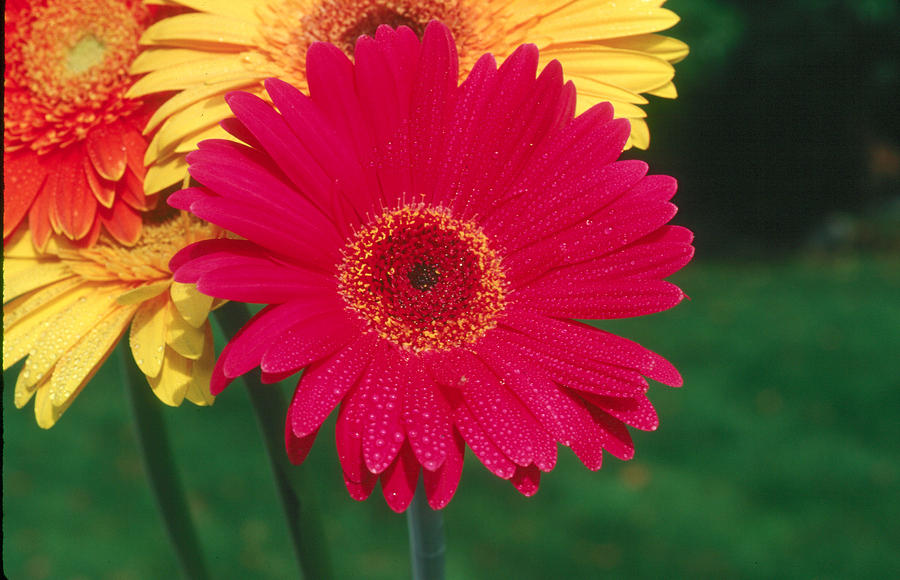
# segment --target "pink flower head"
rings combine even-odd
[[[666,360],[634,343],[571,319],[632,317],[668,309],[685,297],[680,288],[662,280],[690,261],[692,234],[684,228],[664,225],[674,216],[675,179],[650,175],[641,161],[616,161],[629,134],[628,122],[612,119],[613,108],[603,103],[575,118],[575,91],[554,60],[537,76],[538,52],[532,44],[520,47],[498,70],[492,55],[483,55],[466,81],[458,86],[455,44],[446,26],[431,22],[420,41],[410,29],[382,27],[356,44],[355,65],[335,46],[317,43],[308,52],[309,97],[276,78],[265,82],[274,107],[247,92],[230,93],[227,101],[236,116],[223,126],[242,143],[209,139],[188,157],[192,177],[202,185],[176,193],[169,202],[244,238],[203,241],[185,249],[171,261],[176,281],[196,283],[202,292],[222,299],[267,304],[224,348],[213,375],[212,390],[217,394],[234,378],[260,366],[264,382],[275,382],[303,369],[286,421],[287,452],[296,464],[304,460],[323,421],[339,405],[335,439],[346,485],[353,498],[366,499],[379,479],[388,505],[399,513],[410,503],[421,471],[429,504],[437,510],[449,503],[459,482],[466,445],[489,470],[529,496],[537,491],[541,472],[554,468],[558,442],[571,448],[590,470],[600,469],[603,449],[624,460],[633,457],[633,445],[625,425],[652,431],[659,421],[646,395],[646,377],[674,386],[682,384],[679,374]]]

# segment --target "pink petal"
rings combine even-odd
[[[303,437],[317,429],[347,392],[354,386],[373,355],[374,339],[369,335],[364,335],[333,356],[313,364],[305,371],[295,391],[288,415],[295,435]]]
[[[222,198],[207,197],[192,202],[190,208],[195,215],[258,244],[276,254],[302,257],[301,264],[329,270],[339,261],[338,246],[321,242],[307,232],[300,230],[295,222],[277,213],[271,213],[260,206],[252,206]]]
[[[449,447],[452,443],[452,434],[451,409],[441,392],[439,387],[430,380],[421,368],[421,364],[414,360],[409,362],[412,367],[410,374],[411,379],[405,393],[403,404],[403,418],[408,439],[412,449],[421,465],[429,472],[437,470],[446,459]]]
[[[535,463],[548,472],[556,463],[556,449],[549,435],[524,406],[507,388],[500,384],[498,377],[480,361],[468,353],[460,352],[450,364],[456,367],[462,378],[462,392],[465,403],[486,434],[509,459],[521,466]]]
[[[565,284],[533,286],[522,289],[516,295],[522,306],[552,317],[590,319],[608,319],[641,316],[667,310],[678,304],[684,298],[684,294],[676,285],[660,280],[617,280],[598,283],[595,279],[571,280]]]
[[[381,360],[374,361],[360,381],[359,388],[359,403],[364,407],[366,415],[362,422],[362,449],[366,467],[373,473],[381,473],[393,462],[405,440],[401,417],[403,394],[405,388],[404,363],[394,349],[380,352]]]
[[[297,269],[273,262],[266,264],[255,263],[245,258],[243,264],[223,265],[202,275],[197,282],[197,287],[200,292],[223,299],[260,304],[276,304],[301,299],[309,299],[321,302],[330,302],[338,306],[340,302],[334,282],[317,273]],[[220,264],[226,260],[219,259]]]
[[[558,267],[562,263],[572,264],[597,258],[628,245],[657,230],[672,218],[676,212],[675,205],[663,202],[636,202],[621,198],[604,209],[567,229],[527,247],[519,249],[505,257],[504,266],[515,287],[523,286],[541,275]]]
[[[260,367],[264,373],[288,376],[313,363],[326,357],[346,345],[359,334],[360,328],[356,322],[349,319],[343,309],[320,312],[295,324],[278,336],[264,353],[260,361]]]
[[[518,491],[528,498],[537,493],[540,481],[540,470],[533,465],[525,467],[517,467],[516,471],[510,481]]]
[[[430,507],[435,510],[441,509],[447,505],[455,493],[459,483],[464,463],[465,443],[462,437],[454,430],[452,434],[452,442],[448,447],[446,458],[436,471],[423,470],[423,479],[425,491]]]
[[[332,182],[332,189],[350,201],[354,207],[365,208],[373,197],[372,192],[372,183],[368,181],[357,154],[349,141],[340,137],[334,125],[311,99],[289,84],[274,78],[266,80],[266,88],[274,103],[308,156],[316,163]],[[361,224],[355,222],[348,225],[355,227]]]
[[[221,120],[219,124],[225,131],[240,141],[256,150],[264,150],[263,146],[242,122],[234,116]]]
[[[582,345],[582,358],[620,367],[626,369],[634,369],[649,378],[671,386],[681,386],[682,382],[681,376],[671,364],[662,357],[629,340],[578,322],[570,321],[561,321],[519,311],[509,313],[503,322],[540,343],[557,345],[565,352],[571,352],[571,345],[575,344]]]
[[[614,397],[598,395],[587,393],[578,393],[582,398],[604,411],[608,414],[628,425],[644,431],[655,431],[659,425],[658,415],[648,398],[644,394],[632,397]]]
[[[621,421],[611,416],[601,409],[584,399],[583,399],[595,423],[601,428],[603,435],[603,448],[619,459],[628,460],[632,458],[634,454],[634,445],[626,427]]]
[[[562,67],[554,60],[534,79],[538,58],[536,49],[531,45],[523,45],[505,60],[499,71],[498,85],[503,89],[498,91],[491,107],[493,112],[482,126],[472,131],[474,144],[472,175],[482,183],[481,187],[463,188],[453,201],[454,210],[462,217],[480,216],[489,213],[490,208],[506,195],[513,183],[532,160],[534,151],[547,137],[550,131],[558,130],[565,121],[568,110],[564,99]],[[459,173],[449,162],[444,165],[448,174],[455,175]],[[495,193],[491,195],[484,195],[486,188]],[[503,155],[495,155],[499,151],[503,151]]]
[[[357,159],[367,160],[374,148],[375,143],[365,121],[356,91],[353,66],[345,54],[333,45],[318,42],[311,45],[307,51],[307,80],[312,101],[328,120],[337,133],[341,142],[348,144]],[[365,174],[366,192],[376,192],[378,185],[373,171],[363,166]],[[368,209],[362,205],[359,209],[364,213]]]
[[[282,171],[306,197],[316,203],[329,199],[332,185],[332,180],[308,153],[281,115],[262,99],[250,93],[237,91],[226,94],[226,100],[237,117],[255,137],[268,155]]]
[[[354,401],[358,388],[347,397],[341,406],[335,426],[336,443],[338,455],[342,468],[344,481],[349,493],[352,498],[360,501],[366,499],[371,493],[378,480],[378,476],[372,473],[366,468],[362,453],[361,430],[360,422],[352,417],[351,407],[359,407]]]
[[[599,287],[608,281],[625,278],[650,279],[662,279],[679,270],[690,261],[694,253],[693,247],[685,243],[673,243],[666,241],[653,242],[647,241],[648,236],[633,245],[598,259],[560,268],[549,273],[541,278],[530,283],[524,290],[527,291],[534,288],[565,288],[568,284],[590,281]]]
[[[443,24],[433,21],[427,25],[423,36],[421,56],[412,96],[412,101],[415,105],[410,124],[410,164],[413,180],[413,192],[432,200],[436,178],[445,153],[444,133],[435,129],[444,125],[455,95],[458,79],[458,61],[455,42],[449,30]]]
[[[397,513],[402,513],[407,508],[415,493],[420,467],[408,445],[405,445],[399,455],[387,470],[382,474],[381,479],[383,495],[389,507]]]
[[[606,364],[593,360],[583,351],[573,351],[570,345],[555,337],[544,340],[517,332],[510,332],[502,327],[494,331],[497,335],[497,340],[503,341],[510,345],[518,345],[527,358],[544,370],[558,384],[601,394],[628,395],[645,392],[648,385],[638,371]]]
[[[284,304],[267,306],[251,318],[231,339],[217,360],[216,369],[221,371],[223,377],[230,379],[241,375],[260,365],[263,354],[271,347],[274,341],[297,322],[315,315],[316,311],[315,306],[302,301],[294,301]]]
[[[568,228],[592,216],[620,197],[646,174],[648,167],[643,161],[620,161],[604,165],[595,165],[587,162],[592,159],[589,152],[580,152],[587,157],[576,160],[567,159],[549,171],[543,183],[529,183],[525,192],[521,195],[504,200],[502,204],[490,217],[490,225],[486,230],[508,248],[517,249],[547,238],[552,238],[555,233]],[[627,135],[630,131],[626,123],[613,133],[617,137],[621,134]],[[568,261],[566,253],[557,254],[557,260]],[[541,219],[523,220],[523,216],[541,216]],[[621,123],[612,120],[608,125],[618,128]]]
[[[294,221],[295,227],[310,230],[310,235],[338,244],[342,241],[328,215],[287,182],[280,170],[262,153],[241,144],[223,140],[207,140],[200,143],[198,150],[188,154],[191,176],[220,196],[245,202],[250,205],[264,204]]]
[[[307,457],[315,440],[318,430],[316,430],[310,434],[304,437],[297,437],[293,432],[288,421],[285,424],[285,442],[287,454],[291,462],[295,465],[300,465]]]
[[[486,435],[479,422],[475,420],[470,411],[464,404],[454,410],[454,421],[458,431],[469,447],[487,469],[502,479],[508,479],[514,475],[516,466]]]

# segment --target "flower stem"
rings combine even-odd
[[[137,439],[147,477],[158,508],[162,516],[167,533],[185,577],[192,580],[201,580],[209,577],[173,456],[159,404],[145,378],[132,359],[127,340],[120,341],[118,356],[125,379],[125,388],[134,419]]]
[[[443,580],[444,576],[445,542],[443,531],[443,519],[440,511],[431,509],[428,505],[423,482],[420,478],[417,490],[407,511],[407,519],[413,576],[413,580]]]
[[[287,405],[282,392],[277,385],[261,385],[258,370],[249,378],[247,374],[241,378],[249,395],[262,436],[291,539],[293,549],[303,576],[309,580],[326,580],[333,577],[321,520],[309,491],[302,478],[303,470],[291,464],[287,455],[284,438],[284,424],[287,414]],[[227,337],[233,337],[252,315],[245,304],[230,302],[215,311],[216,318]]]

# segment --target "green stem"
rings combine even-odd
[[[185,577],[191,580],[201,580],[209,577],[173,456],[169,442],[159,403],[146,380],[132,359],[127,340],[120,341],[118,357],[122,365],[126,391],[134,419],[137,440],[146,474],[169,538]]]
[[[246,374],[241,378],[249,395],[266,450],[278,494],[290,534],[293,549],[303,576],[309,580],[326,580],[333,577],[321,520],[310,492],[302,477],[303,470],[290,464],[285,447],[284,424],[287,414],[287,405],[282,392],[277,385],[261,385],[258,370],[253,373],[252,380]],[[216,318],[227,337],[233,337],[242,326],[250,319],[251,315],[246,304],[230,302],[215,311]]]
[[[443,531],[443,520],[441,511],[432,510],[428,504],[422,479],[420,479],[417,490],[410,505],[407,510],[407,519],[413,576],[413,580],[443,580],[444,576],[445,542]]]

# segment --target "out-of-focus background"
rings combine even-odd
[[[649,161],[653,172],[678,176],[680,214],[674,220],[696,231],[697,258],[673,279],[693,298],[667,313],[601,325],[658,351],[677,365],[685,377],[684,389],[650,386],[662,423],[656,433],[635,432],[636,458],[628,463],[609,457],[601,472],[589,473],[566,449],[534,498],[524,498],[469,457],[458,494],[445,511],[449,578],[657,578],[661,577],[802,578],[896,577],[900,571],[900,167],[900,5],[894,0],[671,0],[666,4],[684,20],[669,33],[690,43],[693,54],[677,68],[678,101],[655,100],[648,108],[653,142],[650,151],[626,154]],[[16,411],[11,400],[16,369],[4,375],[3,562],[7,577],[37,579],[136,579],[173,577],[177,569],[144,478],[118,368],[112,359],[52,431],[37,429],[30,407]],[[163,409],[209,565],[215,578],[290,578],[297,573],[246,393],[233,386],[210,408]],[[303,470],[322,514],[338,578],[400,579],[409,575],[405,518],[392,513],[379,496],[359,504],[345,495],[328,422]]]

